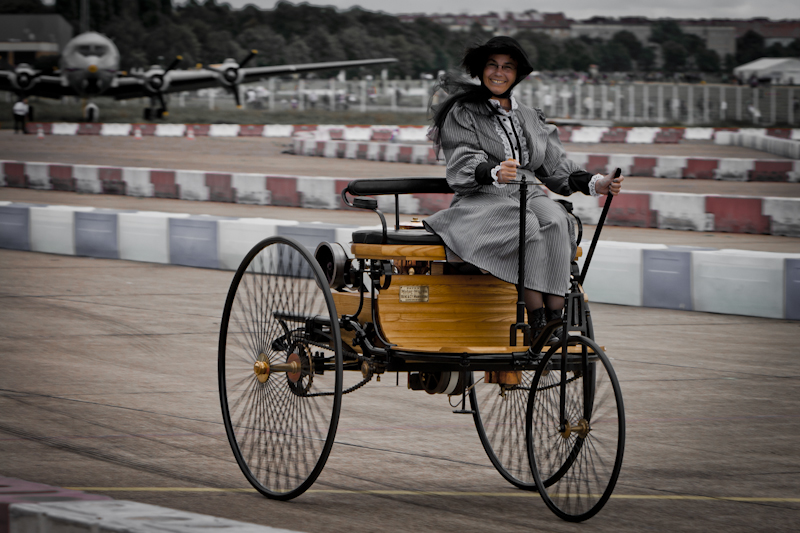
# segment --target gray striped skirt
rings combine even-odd
[[[436,213],[424,221],[426,228],[442,238],[448,250],[448,260],[453,254],[504,281],[517,284],[518,274],[519,222],[519,195],[517,186],[510,185],[501,189],[490,185],[481,188],[481,192],[467,196],[457,196],[449,208]],[[527,228],[525,284],[526,288],[549,294],[565,295],[569,288],[570,262],[575,252],[575,238],[574,227],[564,207],[546,196],[534,184],[528,194],[526,224]]]

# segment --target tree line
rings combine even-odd
[[[166,64],[179,54],[184,58],[183,67],[220,62],[226,58],[243,59],[251,48],[260,52],[251,65],[267,65],[391,57],[399,58],[399,62],[389,67],[389,77],[412,78],[458,67],[465,48],[492,37],[477,23],[466,32],[454,32],[423,17],[406,24],[394,16],[355,8],[343,11],[328,7],[280,2],[271,10],[263,10],[251,5],[239,10],[213,0],[193,0],[177,5],[170,0],[90,0],[90,28],[112,38],[121,53],[121,69],[141,68],[155,63]],[[643,43],[630,31],[619,31],[609,41],[584,37],[556,40],[541,32],[524,31],[514,35],[528,53],[536,70],[558,72],[587,72],[593,64],[602,72],[650,72],[656,70],[657,56],[662,56],[659,70],[668,74],[691,72],[718,74],[731,72],[734,66],[765,55],[776,57],[800,56],[800,39],[786,47],[779,45],[765,46],[763,37],[752,31],[738,39],[736,56],[721,57],[698,36],[683,32],[675,20],[658,20],[653,23],[649,39]],[[56,0],[52,6],[45,6],[41,0],[4,0],[0,7],[0,13],[59,13],[79,31],[81,0]]]

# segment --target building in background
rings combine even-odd
[[[73,35],[73,28],[61,15],[51,14],[24,15],[13,14],[9,15],[0,15],[0,62],[10,66],[14,66],[24,63],[32,64],[41,57],[47,55],[58,55],[63,48]]]
[[[777,85],[800,85],[800,59],[794,58],[762,58],[739,66],[734,69],[734,74],[741,82],[745,83],[754,78],[756,80],[760,82],[767,82]]]

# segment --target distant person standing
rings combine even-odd
[[[15,134],[20,132],[24,134],[28,134],[25,127],[26,118],[29,112],[29,106],[26,99],[21,99],[15,103],[12,109],[14,117],[14,128]]]

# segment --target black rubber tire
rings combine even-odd
[[[225,304],[219,337],[218,372],[221,407],[227,435],[237,463],[251,485],[268,498],[288,500],[301,494],[311,486],[322,470],[333,445],[341,408],[343,374],[341,337],[334,302],[321,268],[307,250],[291,239],[273,237],[261,241],[245,257],[233,278]],[[269,371],[265,382],[259,381],[254,369],[256,362],[268,359],[270,365],[287,362],[290,357],[300,362],[302,370],[296,373]]]
[[[562,345],[553,346],[545,355],[534,377],[526,415],[526,439],[531,468],[537,488],[548,507],[559,517],[568,521],[579,522],[594,516],[608,501],[617,481],[623,460],[625,440],[625,419],[621,391],[617,377],[606,355],[596,343],[587,337],[571,336],[568,341],[574,351],[566,359],[565,416],[571,427],[569,431],[560,432],[560,397],[562,378]]]
[[[523,490],[537,490],[530,467],[526,443],[525,420],[530,385],[534,377],[534,371],[523,371],[520,385],[512,388],[507,388],[501,396],[501,385],[484,383],[482,371],[477,377],[478,382],[469,392],[470,403],[477,431],[482,444],[490,460],[497,470],[509,483]],[[469,385],[475,384],[476,376],[472,372]]]

